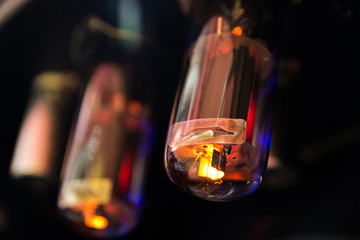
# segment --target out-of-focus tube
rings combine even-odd
[[[130,102],[126,96],[126,90],[125,75],[121,66],[111,63],[103,63],[97,66],[87,86],[73,134],[68,143],[67,154],[63,165],[62,180],[58,201],[58,207],[61,214],[72,229],[84,235],[94,237],[112,237],[125,235],[131,231],[137,222],[142,205],[142,191],[146,165],[148,147],[150,140],[148,136],[151,128],[147,121],[142,114],[142,104],[135,102]]]
[[[30,103],[23,121],[16,144],[10,168],[10,175],[17,179],[27,177],[40,179],[54,183],[58,181],[62,159],[66,141],[70,128],[80,88],[80,79],[75,73],[50,71],[39,74],[34,81],[32,90]]]

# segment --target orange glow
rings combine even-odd
[[[232,30],[232,32],[233,34],[239,36],[241,36],[243,32],[242,28],[238,26],[236,27]]]
[[[96,215],[90,215],[85,217],[85,222],[86,226],[97,229],[103,229],[107,227],[108,225],[108,221],[105,217]]]
[[[218,17],[217,20],[217,34],[220,35],[221,35],[222,31],[222,17]]]
[[[142,107],[141,103],[140,103],[136,101],[133,101],[129,103],[128,109],[130,113],[131,114],[135,116],[139,116],[140,115],[142,111]]]
[[[215,168],[211,166],[212,158],[212,153],[214,149],[213,145],[211,144],[209,144],[205,155],[203,152],[197,157],[200,158],[199,168],[198,175],[204,177],[208,177],[213,180],[216,180],[221,178],[224,176],[224,172],[222,171],[220,171]]]
[[[125,98],[124,94],[123,94],[119,92],[115,92],[112,96],[110,101],[111,103],[111,105],[116,112],[122,112],[124,110],[125,106]]]
[[[108,225],[108,221],[105,217],[98,215],[95,214],[95,211],[97,207],[97,203],[91,201],[86,204],[84,211],[83,209],[84,218],[84,222],[86,226],[91,228],[98,229],[103,229],[107,227]]]
[[[199,170],[198,175],[204,177],[208,177],[213,180],[216,180],[221,178],[224,176],[224,172],[222,171],[220,171],[215,168],[211,166],[211,160],[210,160],[206,158],[202,157],[200,160]]]
[[[201,157],[200,159],[198,175],[204,177],[208,177],[208,170],[211,163],[211,160],[207,159],[208,158]]]

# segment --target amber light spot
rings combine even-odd
[[[215,168],[211,166],[211,160],[203,157],[200,160],[198,175],[204,177],[208,177],[213,180],[216,180],[221,178],[224,176],[224,172],[222,171],[220,171]]]
[[[211,165],[213,155],[212,153],[215,148],[214,148],[212,144],[211,144],[207,145],[207,146],[205,155],[203,152],[200,153],[196,160],[200,158],[199,168],[198,175],[204,177],[208,177],[213,180],[215,180],[219,179],[223,177],[225,173],[222,171],[220,171],[213,167]]]
[[[233,34],[239,36],[241,36],[243,32],[242,28],[238,26],[236,27],[232,30],[232,32]]]
[[[130,113],[131,114],[135,116],[139,116],[140,115],[142,111],[142,107],[141,103],[140,103],[136,101],[133,101],[129,103],[128,108],[128,109]]]
[[[223,18],[219,17],[217,19],[217,34],[220,35],[222,34],[222,19]]]
[[[84,211],[83,209],[84,218],[84,222],[86,226],[91,228],[98,229],[103,229],[107,227],[108,225],[108,220],[104,217],[96,214],[95,212],[97,207],[97,203],[93,202],[94,201],[89,201],[86,205]]]
[[[103,229],[107,227],[108,225],[108,221],[105,217],[96,215],[88,215],[87,217],[86,215],[85,222],[86,226],[97,229]]]
[[[115,92],[112,96],[110,102],[110,103],[114,110],[118,112],[122,112],[124,110],[125,106],[125,98],[124,94],[117,92]]]

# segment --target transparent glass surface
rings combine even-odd
[[[214,201],[222,201],[231,200],[243,197],[253,192],[261,183],[266,167],[270,146],[274,91],[276,83],[276,76],[273,71],[275,63],[271,54],[261,42],[244,35],[239,26],[233,26],[222,16],[215,16],[208,21],[197,40],[189,50],[184,77],[181,82],[174,106],[167,137],[165,153],[165,168],[170,179],[186,191],[204,199]]]
[[[58,201],[58,207],[61,214],[72,229],[80,233],[92,237],[112,237],[125,235],[131,231],[137,222],[143,202],[143,184],[146,166],[146,158],[149,147],[151,127],[146,118],[142,117],[142,105],[138,102],[128,101],[125,96],[125,82],[122,68],[114,64],[104,62],[97,67],[87,86],[73,135],[69,142],[67,154],[63,165],[62,180]]]
[[[27,109],[17,141],[10,169],[11,176],[16,179],[25,178],[31,179],[31,178],[43,180],[48,183],[57,184],[59,176],[59,169],[63,158],[62,153],[64,151],[66,138],[68,133],[75,108],[74,106],[80,91],[80,80],[78,75],[72,72],[46,71],[36,76],[33,83],[29,105]]]

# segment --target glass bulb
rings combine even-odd
[[[166,144],[165,155],[165,168],[170,179],[186,191],[204,199],[214,201],[222,201],[231,200],[243,197],[253,192],[259,185],[265,173],[270,146],[274,91],[276,84],[276,77],[274,73],[275,62],[271,54],[262,43],[245,35],[240,26],[232,27],[224,16],[215,16],[208,21],[197,40],[190,49],[184,78],[176,98],[170,122]]]
[[[149,148],[151,127],[146,119],[142,115],[143,108],[140,102],[126,100],[124,75],[121,67],[115,64],[103,63],[97,67],[87,86],[73,135],[69,142],[67,152],[62,170],[62,181],[58,201],[58,207],[61,214],[74,230],[84,235],[92,237],[112,237],[124,235],[130,232],[137,222],[143,202],[143,184],[146,166],[146,158]]]
[[[47,184],[51,183],[56,185],[58,181],[62,159],[62,152],[65,147],[64,141],[67,137],[74,111],[74,106],[78,98],[80,86],[80,79],[78,75],[72,72],[49,71],[45,71],[36,76],[33,83],[29,105],[17,141],[16,146],[10,168],[10,175],[15,179],[22,179],[28,182],[34,179],[34,184],[42,182]]]

